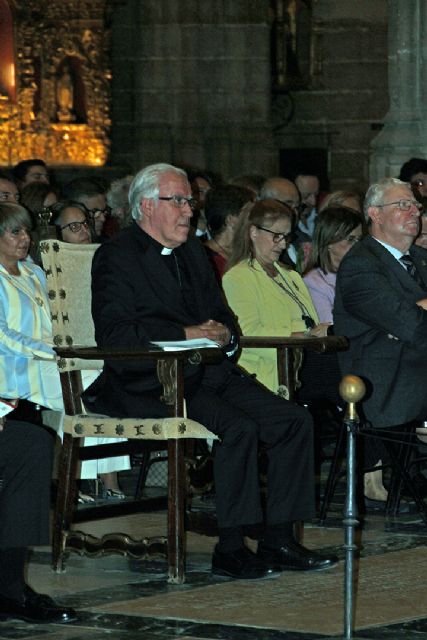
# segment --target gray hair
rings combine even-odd
[[[128,196],[129,188],[131,184],[134,179],[134,175],[128,175],[120,179],[114,180],[111,184],[109,189],[106,194],[107,202],[112,209],[123,206],[128,205]]]
[[[366,193],[363,209],[366,221],[369,221],[368,209],[373,206],[383,205],[384,193],[391,187],[396,186],[404,186],[411,189],[411,185],[396,178],[385,178],[379,182],[371,184]]]
[[[17,227],[19,228],[24,227],[29,231],[33,228],[31,217],[26,208],[20,205],[9,202],[2,202],[0,205],[0,236],[3,236],[5,232]]]
[[[146,198],[150,198],[157,199],[159,195],[159,186],[160,178],[163,174],[172,172],[176,174],[187,178],[187,174],[181,169],[169,164],[163,163],[158,163],[146,167],[137,173],[129,189],[129,203],[131,208],[132,218],[136,220],[141,220],[143,215],[140,207],[141,199]]]

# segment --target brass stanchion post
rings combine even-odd
[[[358,376],[348,375],[342,379],[339,389],[341,397],[348,403],[344,420],[347,431],[347,485],[343,524],[345,528],[345,573],[344,596],[344,639],[349,640],[353,637],[354,615],[354,553],[357,548],[355,544],[355,527],[359,524],[356,497],[356,465],[355,436],[359,426],[359,419],[356,409],[356,403],[362,399],[365,393],[365,385]]]

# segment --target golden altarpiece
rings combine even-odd
[[[21,160],[35,157],[42,158],[51,166],[89,165],[100,166],[106,162],[109,149],[110,107],[110,87],[111,75],[109,57],[110,32],[108,26],[110,12],[114,3],[110,0],[0,0],[0,165],[13,165]]]

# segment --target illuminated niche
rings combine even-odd
[[[109,56],[110,31],[107,25],[114,0],[4,0],[0,0],[0,165],[12,165],[24,159],[35,157],[43,158],[50,166],[88,165],[100,166],[106,163],[110,144],[110,88],[111,76]]]

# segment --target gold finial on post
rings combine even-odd
[[[346,414],[346,418],[353,420],[357,420],[358,418],[355,404],[364,397],[366,390],[365,384],[360,377],[353,375],[345,375],[343,378],[339,386],[339,392],[344,401],[348,403],[348,406]]]

